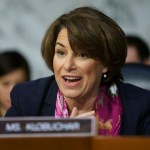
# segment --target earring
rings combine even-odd
[[[102,77],[107,78],[107,75],[105,74],[102,75],[104,76]]]

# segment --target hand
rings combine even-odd
[[[78,111],[77,107],[74,107],[71,113],[70,118],[75,118],[73,117],[79,118],[83,118],[91,116],[95,116],[95,111],[90,111],[85,113],[79,114],[78,115]]]
[[[96,120],[95,128],[96,130],[96,134],[98,134],[99,128],[99,123],[98,119],[95,115],[95,111],[90,111],[85,113],[79,114],[78,115],[78,111],[77,107],[74,107],[72,110],[70,117],[71,118],[83,118],[87,117],[94,116]]]

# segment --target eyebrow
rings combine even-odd
[[[56,42],[56,46],[57,44],[63,47],[65,47],[62,43]]]

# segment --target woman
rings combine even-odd
[[[23,56],[14,50],[13,49],[11,50],[7,50],[7,51],[0,54],[0,117],[3,117],[8,109],[11,105],[10,93],[12,89],[15,84],[29,80],[30,73],[28,64],[27,63],[27,62]]]
[[[147,43],[140,37],[133,35],[128,35],[126,36],[127,46],[127,52],[126,63],[142,63],[148,65],[149,65],[150,53],[150,51]]]
[[[86,7],[81,7],[61,16],[50,25],[44,37],[42,44],[42,54],[49,68],[54,72],[54,76],[36,80],[31,82],[15,86],[11,94],[12,102],[12,106],[7,112],[6,116],[50,116],[67,118],[70,117],[86,117],[95,115],[98,119],[100,128],[98,133],[101,135],[146,135],[150,134],[150,92],[122,82],[122,75],[120,74],[120,70],[125,61],[127,52],[124,32],[122,30],[113,20],[101,12],[94,8]]]

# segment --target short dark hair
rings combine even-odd
[[[3,76],[17,69],[21,69],[20,68],[24,70],[26,74],[26,80],[30,80],[30,69],[26,59],[18,52],[14,49],[8,49],[4,52],[0,53],[0,76]]]
[[[136,35],[126,35],[127,46],[132,46],[136,48],[138,56],[141,61],[144,61],[145,59],[149,59],[150,55],[150,51],[148,45],[145,40],[140,37]]]
[[[125,35],[121,28],[118,25],[118,24],[106,15],[100,11],[95,8],[89,7],[79,7],[81,8],[77,8],[72,11],[61,16],[52,23],[47,30],[43,39],[41,49],[43,58],[44,58],[49,68],[53,71],[53,60],[55,48],[56,40],[59,33],[62,28],[66,28],[68,33],[68,38],[70,45],[72,49],[75,53],[82,52],[82,51],[86,53],[91,58],[100,60],[104,65],[108,67],[107,78],[105,82],[113,81],[117,79],[122,79],[122,76],[120,72],[121,68],[125,62],[126,57],[127,53],[127,49],[125,39]]]

